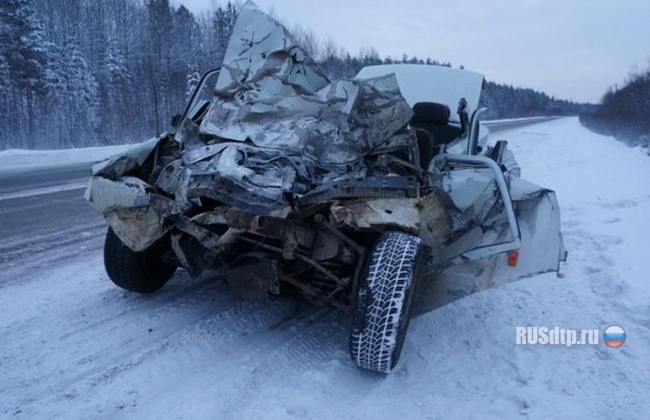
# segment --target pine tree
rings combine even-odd
[[[173,68],[175,72],[178,71],[184,74],[189,62],[197,60],[197,56],[201,45],[200,29],[193,14],[183,6],[181,6],[173,12],[172,19],[171,48],[171,54],[173,62]]]
[[[216,48],[212,55],[213,55],[215,62],[215,66],[220,66],[223,60],[231,34],[232,35],[238,14],[236,6],[229,0],[225,7],[219,6],[214,14],[213,25],[213,29],[216,40]]]
[[[207,13],[195,16],[185,6],[172,7],[169,0],[0,0],[0,147],[67,147],[74,145],[113,143],[141,139],[166,129],[171,116],[181,111],[189,91],[194,87],[201,71],[220,66],[238,14],[238,3],[231,1],[216,5]],[[363,66],[404,62],[447,66],[451,64],[429,58],[389,56],[382,59],[371,47],[351,56],[329,39],[321,43],[310,30],[298,29],[298,37],[310,49],[318,53],[316,58],[324,72],[332,79],[354,77]],[[490,105],[490,117],[503,118],[529,115],[577,113],[583,106],[553,99],[534,91],[487,83],[482,102]],[[650,92],[639,87],[644,74],[637,72],[628,80],[631,89],[615,88],[605,102],[608,116],[623,117],[622,112],[641,118],[639,111],[650,109]]]
[[[131,76],[124,57],[116,42],[112,41],[106,50],[98,78],[99,103],[101,134],[105,143],[110,143],[123,138],[125,129],[130,128],[133,113],[129,112],[131,95]]]
[[[20,91],[42,95],[45,91],[45,68],[47,60],[47,49],[41,24],[35,15],[29,0],[4,0],[0,5],[0,41],[3,47],[2,52],[8,67],[9,79],[13,86]]]
[[[17,146],[17,144],[4,144],[5,139],[9,140],[11,137],[9,128],[11,124],[10,117],[7,112],[1,112],[1,111],[10,109],[10,104],[8,99],[10,96],[10,88],[7,82],[3,83],[0,83],[0,146],[10,147]],[[0,80],[4,81],[8,81],[10,77],[9,71],[9,67],[4,54],[0,54]]]
[[[47,46],[41,24],[33,10],[31,0],[3,0],[0,4],[0,45],[2,45],[3,64],[7,91],[11,98],[11,103],[5,115],[7,131],[21,140],[15,145],[26,146],[34,146],[36,122],[36,113],[35,108],[37,101],[46,94],[46,85],[45,81],[47,60]]]
[[[96,81],[76,42],[73,38],[69,38],[64,46],[57,49],[57,53],[52,62],[48,78],[50,88],[49,103],[53,110],[51,115],[53,117],[52,125],[58,127],[59,134],[57,139],[60,146],[68,147],[73,146],[89,146],[89,136],[97,122],[98,89]]]
[[[192,94],[196,88],[200,80],[201,76],[199,72],[198,65],[195,61],[189,65],[189,67],[186,79],[186,101],[190,101],[189,100]]]
[[[154,109],[154,117],[157,134],[162,131],[163,121],[168,121],[172,114],[170,97],[171,69],[171,51],[169,38],[172,28],[172,18],[169,0],[147,0],[146,4],[148,20],[148,36],[147,43],[151,47],[145,61],[147,77],[151,94],[151,103]]]

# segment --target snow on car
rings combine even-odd
[[[527,276],[559,269],[559,262],[566,256],[561,235],[559,207],[553,192],[519,178],[519,168],[505,140],[490,145],[487,130],[478,123],[482,110],[476,108],[484,77],[475,72],[423,66],[380,66],[363,69],[356,79],[330,81],[284,27],[249,2],[245,4],[238,18],[221,68],[206,73],[172,132],[150,140],[95,166],[86,197],[108,222],[104,257],[107,274],[116,285],[137,293],[156,292],[182,267],[195,276],[206,270],[221,271],[236,294],[251,299],[296,292],[315,304],[334,306],[352,315],[351,356],[361,368],[388,373],[398,362],[409,321],[415,311],[432,309],[467,295]],[[449,108],[464,97],[473,113],[464,132]],[[421,90],[411,89],[414,79],[421,83]]]

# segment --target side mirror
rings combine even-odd
[[[182,116],[181,114],[177,114],[173,116],[171,122],[172,127],[176,128],[180,123],[181,121]]]

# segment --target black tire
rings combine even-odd
[[[351,356],[360,367],[369,370],[387,373],[394,368],[399,359],[408,327],[416,288],[419,280],[422,255],[420,238],[405,233],[392,231],[384,233],[377,241],[369,258],[365,272],[360,281],[350,343]]]
[[[169,235],[163,238],[142,252],[136,252],[127,247],[109,227],[106,236],[104,250],[104,260],[106,272],[113,283],[122,288],[129,291],[143,294],[152,293],[162,288],[173,275],[178,267],[165,260],[164,256],[172,250]]]

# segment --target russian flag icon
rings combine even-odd
[[[616,348],[621,347],[624,343],[626,339],[626,334],[624,330],[618,326],[614,325],[607,328],[604,333],[603,338],[606,345],[612,348]]]

